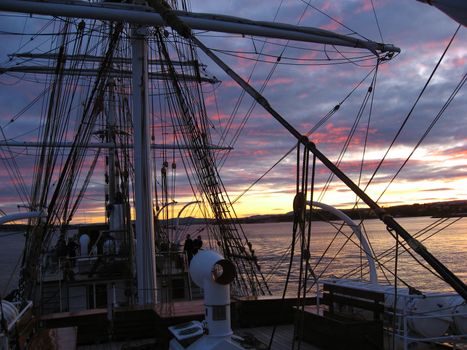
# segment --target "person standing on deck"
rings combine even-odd
[[[196,239],[193,242],[193,254],[196,255],[198,251],[202,248],[203,243],[200,235],[198,235]]]
[[[190,263],[192,258],[193,258],[194,248],[193,240],[191,238],[190,234],[187,234],[186,239],[184,245],[184,252],[186,252],[188,258],[188,262]]]
[[[77,244],[73,238],[69,238],[68,240],[67,249],[67,254],[70,261],[71,266],[74,267],[75,263],[74,257],[75,258],[76,256],[76,249],[77,249],[79,245]]]
[[[66,257],[68,252],[67,244],[64,237],[61,234],[60,237],[57,243],[56,248],[57,257],[58,259]]]

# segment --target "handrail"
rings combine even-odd
[[[47,217],[46,213],[42,211],[30,211],[32,212],[8,214],[0,218],[0,225],[13,221],[26,219],[37,218]]]

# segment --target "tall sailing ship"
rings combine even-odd
[[[78,316],[92,317],[94,311],[103,309],[109,325],[98,340],[131,337],[120,333],[128,325],[123,319],[150,305],[161,314],[174,308],[174,303],[196,299],[203,293],[192,281],[189,272],[190,257],[182,249],[186,235],[204,236],[203,250],[215,250],[235,266],[235,277],[231,281],[231,294],[240,300],[259,299],[272,294],[254,249],[236,215],[233,203],[221,176],[221,170],[253,108],[247,112],[238,129],[231,127],[236,122],[232,117],[219,131],[207,112],[206,97],[214,96],[220,82],[200,60],[199,51],[210,59],[288,131],[296,144],[284,157],[294,152],[297,160],[291,181],[296,189],[293,205],[293,236],[290,265],[293,261],[295,245],[299,255],[299,280],[292,310],[301,310],[302,339],[304,322],[321,322],[320,301],[327,302],[326,312],[342,317],[369,317],[376,337],[360,348],[378,348],[382,343],[382,328],[394,335],[390,347],[399,339],[406,348],[420,339],[424,341],[462,343],[466,338],[466,285],[339,168],[342,157],[334,164],[312,141],[313,129],[306,133],[298,131],[263,95],[219,58],[218,54],[203,43],[199,33],[213,31],[323,44],[322,56],[329,62],[377,62],[366,78],[373,76],[363,109],[368,104],[380,65],[390,62],[401,50],[395,46],[314,28],[248,20],[229,16],[193,13],[187,1],[60,1],[2,0],[0,10],[32,14],[31,22],[50,43],[46,49],[32,41],[21,46],[0,69],[1,75],[42,85],[37,97],[10,119],[12,124],[30,110],[39,115],[33,122],[37,139],[12,140],[4,134],[1,149],[5,166],[12,178],[23,208],[19,214],[4,215],[3,220],[29,219],[18,287],[3,302],[2,318],[13,305],[22,305],[3,327],[3,346],[8,348],[14,340],[23,348],[38,324],[23,321],[16,337],[11,335],[21,316],[33,313],[47,325],[72,325],[77,321],[80,342],[90,341]],[[396,258],[399,244],[419,255],[457,293],[429,294],[410,287],[385,286],[379,283],[376,270],[384,268],[357,224],[340,211],[320,202],[315,194],[316,166],[319,162],[353,191],[369,208],[368,214],[380,218],[397,240]],[[359,280],[324,278],[311,268],[310,242],[311,222],[324,212],[344,222],[335,229],[339,234],[347,224],[367,259],[365,277]],[[89,207],[89,197],[99,191],[93,183],[98,176],[105,178],[104,194],[99,202],[104,208],[106,224],[73,224],[83,207]],[[34,171],[31,175],[21,173],[16,156],[18,149],[23,150]],[[287,285],[274,307],[278,310],[285,304]],[[340,102],[317,124],[321,125],[340,109]],[[341,47],[353,49],[343,53]],[[350,134],[344,150],[352,139]]]

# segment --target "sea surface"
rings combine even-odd
[[[348,226],[339,231],[342,222],[312,222],[310,237],[310,265],[317,279],[333,276],[369,280],[368,263],[357,239]],[[374,256],[378,257],[376,263],[379,282],[395,285],[394,273],[397,260],[397,285],[401,287],[405,284],[423,291],[432,291],[447,292],[453,290],[433,272],[431,268],[415,252],[412,258],[400,244],[398,250],[399,258],[395,259],[395,239],[388,231],[383,223],[376,218],[364,222],[363,229],[374,252]],[[444,264],[463,281],[467,283],[467,218],[438,219],[429,217],[399,218],[397,221],[411,234],[417,236],[433,255]],[[261,269],[275,295],[282,292],[287,274],[290,258],[290,250],[293,234],[293,223],[265,223],[243,225],[245,232],[259,258]],[[288,293],[295,292],[300,271],[300,241],[296,245],[289,281]],[[307,285],[312,285],[313,277],[309,275],[310,279]]]
[[[0,231],[0,296],[5,296],[8,292],[17,287],[19,276],[19,269],[21,265],[22,253],[25,240],[24,234],[22,232]]]
[[[349,227],[344,227],[339,231],[342,222],[330,222],[332,223],[313,222],[310,231],[310,266],[315,276],[320,278],[333,276],[368,279],[368,263],[355,236]],[[420,256],[411,257],[399,244],[399,258],[395,259],[395,240],[379,220],[372,219],[365,221],[363,226],[377,260],[378,279],[382,282],[394,284],[395,280],[394,273],[397,264],[398,285],[402,287],[406,284],[423,291],[451,291],[450,287],[432,272]],[[463,281],[467,283],[467,218],[438,219],[427,217],[397,219],[399,223],[413,235],[417,236],[429,250],[433,254]],[[289,266],[293,231],[293,223],[263,223],[261,224],[246,224],[242,226],[259,260],[262,272],[274,294],[280,294],[283,290]],[[0,232],[0,294],[5,295],[17,285],[24,241],[23,234],[16,232]],[[296,291],[298,278],[300,273],[300,241],[296,244],[287,292],[292,294]],[[313,279],[309,273],[310,280],[306,284],[312,287]]]

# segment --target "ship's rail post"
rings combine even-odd
[[[320,283],[317,282],[316,284],[317,288],[316,301],[316,308],[318,315],[320,311]]]
[[[63,312],[62,292],[62,279],[61,277],[65,275],[63,274],[61,274],[61,258],[59,258],[58,261],[58,267],[59,277],[58,281],[59,287],[59,300],[60,312]]]
[[[404,302],[403,312],[401,316],[402,316],[403,320],[403,324],[404,344],[404,350],[408,350],[408,344],[409,346],[408,339],[408,327],[407,308],[407,304],[408,303]],[[394,310],[394,314],[395,316],[397,315],[396,310]],[[394,342],[395,340],[395,336],[394,338]]]
[[[39,294],[42,298],[43,292],[43,264],[40,264],[39,269]],[[43,311],[43,305],[41,302],[40,309],[41,307],[40,311],[41,315]]]

